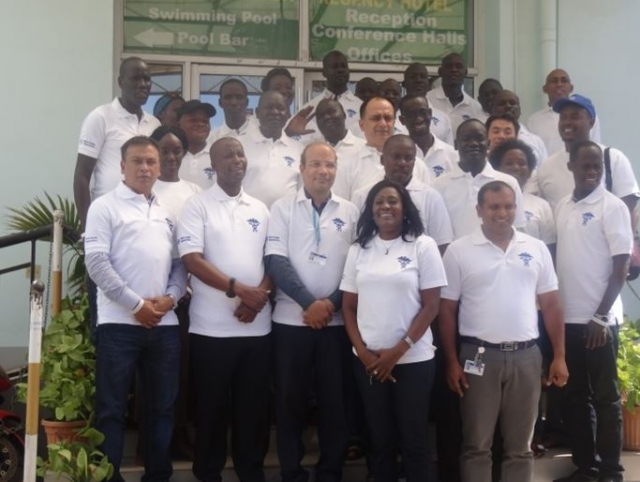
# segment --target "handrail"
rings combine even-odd
[[[33,241],[44,238],[52,235],[53,224],[44,226],[21,232],[14,233],[0,237],[0,249],[30,241]],[[63,229],[65,237],[69,238],[73,242],[80,240],[80,234],[70,226],[64,225]]]

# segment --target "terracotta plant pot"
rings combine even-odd
[[[64,440],[69,442],[80,441],[87,441],[82,437],[78,437],[77,431],[87,426],[87,422],[83,420],[77,421],[52,421],[43,419],[41,422],[46,434],[48,444],[57,443]]]
[[[624,450],[636,451],[640,451],[640,407],[636,406],[632,412],[623,407],[622,411],[623,419],[623,446]]]

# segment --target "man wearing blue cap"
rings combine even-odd
[[[555,101],[553,108],[559,115],[558,129],[566,149],[558,151],[546,159],[540,166],[538,172],[538,183],[540,196],[547,200],[554,209],[560,200],[573,192],[574,184],[573,176],[568,167],[569,153],[573,145],[579,142],[589,140],[589,133],[594,124],[596,116],[595,108],[590,99],[578,94],[573,94]],[[605,174],[602,181],[603,185],[607,183],[607,176],[611,182],[611,192],[624,201],[632,212],[635,208],[639,194],[639,189],[629,159],[619,150],[598,144],[604,153]],[[607,156],[609,160],[610,169],[607,169]]]
[[[177,111],[184,105],[185,101],[177,92],[167,92],[159,98],[154,106],[153,113],[156,118],[160,121],[163,126],[167,126],[178,127],[178,122]]]

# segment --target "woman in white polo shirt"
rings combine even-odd
[[[364,210],[358,223],[356,243],[350,248],[340,289],[344,290],[343,315],[346,329],[356,354],[354,365],[357,380],[364,402],[366,418],[370,429],[372,446],[370,474],[375,481],[397,480],[396,455],[400,449],[407,482],[433,481],[427,444],[428,408],[435,367],[431,332],[429,327],[439,309],[440,287],[446,285],[446,277],[435,240],[425,235],[418,211],[404,187],[394,182],[384,180],[375,185],[368,194]]]

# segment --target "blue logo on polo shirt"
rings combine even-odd
[[[440,121],[440,119],[434,116],[432,118],[432,122],[436,127]]]
[[[247,221],[252,228],[252,232],[258,232],[258,227],[260,226],[260,222],[256,219],[255,218],[251,218],[247,220]]]
[[[529,222],[533,219],[534,215],[532,212],[528,211],[525,210],[525,217],[527,222]]]
[[[284,159],[288,167],[291,167],[292,165],[295,161],[292,157],[288,156],[284,156]]]
[[[411,264],[411,259],[405,256],[401,256],[397,258],[397,259],[400,265],[401,269],[404,269],[410,262]]]
[[[445,171],[444,167],[440,166],[441,165],[437,165],[432,168],[432,169],[436,177],[438,177],[444,173]]]
[[[529,267],[530,263],[530,262],[533,258],[533,256],[526,252],[521,252],[523,253],[518,254],[519,257],[522,261],[525,267]]]
[[[338,218],[334,218],[332,221],[334,224],[338,232],[342,232],[343,229],[346,224],[342,219]]]
[[[347,114],[349,118],[350,118],[356,115],[356,111],[352,109],[347,109]]]
[[[215,174],[215,170],[211,167],[207,167],[203,169],[203,171],[206,176],[208,180],[213,180],[213,178]]]
[[[471,119],[471,116],[464,114],[461,117],[464,119],[462,120],[467,120]]]
[[[582,225],[585,226],[587,225],[589,221],[595,218],[594,214],[590,212],[588,212],[582,214]]]

